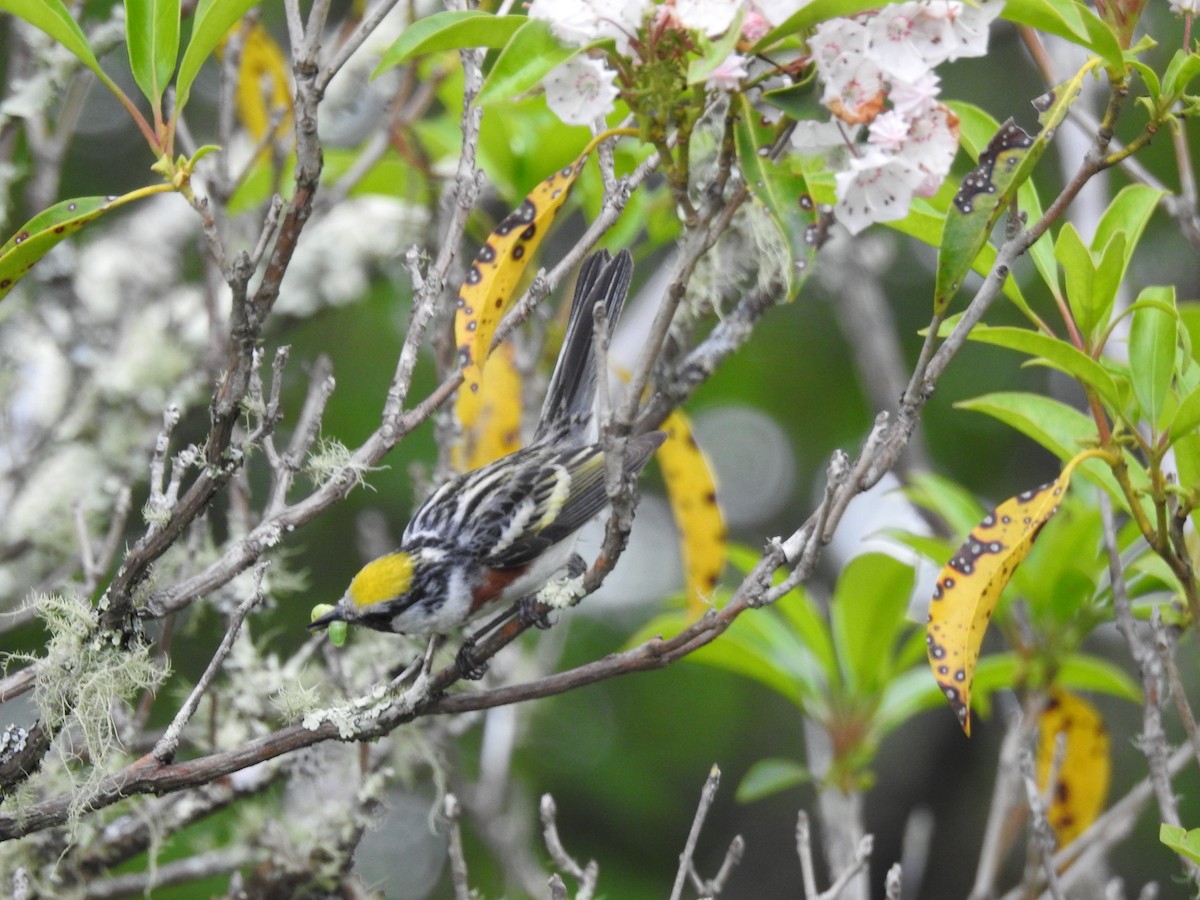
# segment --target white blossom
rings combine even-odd
[[[934,71],[925,71],[916,79],[911,81],[893,78],[888,96],[893,109],[908,119],[915,118],[925,113],[935,105],[940,94],[940,78]]]
[[[1196,15],[1200,10],[1200,0],[1170,0],[1169,4],[1171,11],[1179,15]]]
[[[676,0],[673,9],[675,22],[685,29],[700,31],[711,38],[726,33],[738,12],[743,6],[742,0]]]
[[[868,131],[868,140],[872,145],[885,152],[898,153],[909,137],[910,121],[895,110],[882,113],[871,122]]]
[[[854,235],[873,223],[891,221],[902,218],[907,214],[916,185],[920,184],[924,176],[918,168],[902,156],[891,155],[872,149],[852,161],[849,170],[837,173],[835,177],[838,202],[835,211],[837,219]]]
[[[922,171],[926,177],[915,188],[916,193],[922,196],[932,196],[948,173],[957,151],[959,134],[959,120],[947,106],[939,104],[926,114],[912,121],[908,140],[900,151],[904,157]]]
[[[1003,6],[1003,0],[980,0],[977,5],[958,4],[958,10],[948,14],[951,24],[951,32],[953,39],[945,57],[947,61],[963,58],[984,56],[987,52],[989,28],[992,23],[1001,13]]]
[[[641,27],[651,0],[533,0],[528,9],[528,17],[548,21],[553,34],[565,43],[575,46],[582,46],[599,39],[612,38],[620,55],[630,54],[631,39]]]
[[[706,86],[709,90],[728,91],[735,91],[741,82],[749,76],[746,66],[748,58],[735,52],[730,54],[709,76],[706,82]]]
[[[609,69],[602,60],[578,55],[568,60],[551,71],[544,81],[547,102],[551,109],[564,123],[574,125],[586,125],[612,111],[619,91],[615,84],[616,73]]]

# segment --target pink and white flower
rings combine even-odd
[[[598,39],[611,38],[615,41],[617,53],[628,56],[631,49],[631,39],[635,36],[652,4],[650,0],[531,0],[528,11],[529,17],[549,22],[552,33],[564,43],[575,46],[582,46]]]
[[[889,155],[877,150],[869,150],[863,155],[852,160],[850,168],[835,175],[837,202],[835,212],[837,219],[853,234],[857,234],[873,223],[897,220],[907,215],[916,185],[921,183],[923,176],[919,169],[902,156]]]
[[[746,67],[749,58],[735,52],[731,54],[714,69],[706,81],[706,88],[710,90],[725,91],[734,91],[749,74]]]
[[[616,73],[609,69],[602,60],[578,54],[552,70],[544,80],[546,97],[549,107],[564,123],[574,125],[586,125],[612,112],[619,91],[615,84]]]

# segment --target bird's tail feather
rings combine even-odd
[[[590,418],[594,401],[597,375],[593,347],[594,323],[593,310],[597,301],[605,304],[607,327],[610,333],[615,325],[631,284],[633,267],[632,258],[627,250],[622,250],[614,257],[604,250],[592,255],[583,264],[577,282],[566,333],[550,382],[534,440],[545,436],[564,423],[586,422]]]

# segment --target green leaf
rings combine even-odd
[[[437,13],[412,23],[387,50],[372,74],[373,78],[417,56],[442,51],[481,47],[496,49],[504,48],[520,28],[530,20],[526,16],[512,15],[499,16],[479,10],[463,10]]]
[[[1134,393],[1148,421],[1157,431],[1165,408],[1174,370],[1178,321],[1177,316],[1155,305],[1143,305],[1134,308],[1129,339],[1129,362]],[[1142,290],[1137,302],[1166,303],[1173,311],[1175,300],[1173,287],[1150,287]]]
[[[1162,85],[1163,99],[1168,109],[1186,90],[1190,83],[1200,72],[1200,57],[1195,53],[1180,49],[1175,52],[1164,73]]]
[[[882,223],[898,232],[911,236],[934,248],[940,248],[945,220],[945,212],[937,209],[928,199],[914,197],[907,215],[901,219]],[[1003,292],[1017,307],[1032,318],[1032,313],[1012,273],[1004,281]],[[986,278],[995,262],[996,249],[985,244],[974,260],[973,271]]]
[[[735,798],[738,802],[745,803],[754,802],[791,788],[811,782],[811,775],[805,766],[793,760],[784,758],[766,758],[753,763],[749,768],[736,789]]]
[[[1174,455],[1180,483],[1191,485],[1200,483],[1200,433],[1193,431],[1183,431],[1178,435],[1172,434]],[[1193,528],[1200,528],[1200,509],[1193,509],[1189,515]]]
[[[1068,374],[1091,387],[1115,410],[1119,410],[1121,406],[1120,394],[1110,374],[1098,362],[1065,341],[1023,328],[978,326],[968,335],[971,340],[1003,347],[1044,359],[1053,367]]]
[[[1116,296],[1123,279],[1129,255],[1129,242],[1125,231],[1116,231],[1100,252],[1098,263],[1095,268],[1090,299],[1083,304],[1089,314],[1090,326],[1085,333],[1092,335],[1108,328]],[[1081,328],[1085,326],[1079,323]]]
[[[1140,686],[1119,666],[1105,659],[1093,655],[1076,653],[1068,655],[1061,663],[1058,669],[1056,680],[1062,686],[1078,690],[1087,690],[1106,694],[1140,704],[1143,698]]]
[[[824,672],[825,683],[833,684],[838,676],[837,657],[826,618],[801,587],[797,587],[779,600],[773,607],[785,620],[794,633],[813,656]]]
[[[82,31],[61,0],[0,0],[0,11],[6,11],[20,18],[44,32],[72,53],[119,97],[124,93],[116,86],[100,66]]]
[[[1091,244],[1093,254],[1106,247],[1117,232],[1124,232],[1126,236],[1125,259],[1127,264],[1138,244],[1151,216],[1166,192],[1135,183],[1124,187],[1112,200],[1102,215]]]
[[[530,19],[515,32],[502,51],[484,82],[477,101],[482,105],[510,99],[534,87],[554,68],[597,43],[581,47],[569,47],[562,44],[552,33],[548,22],[540,19]]]
[[[1189,392],[1179,404],[1168,427],[1171,443],[1173,444],[1185,435],[1195,430],[1200,423],[1200,386]]]
[[[176,83],[176,114],[186,106],[193,83],[202,65],[214,51],[217,45],[226,34],[258,0],[200,0],[194,14],[191,36],[180,62]]]
[[[941,689],[932,676],[927,666],[921,665],[907,670],[889,680],[874,716],[874,725],[882,736],[900,725],[917,713],[925,710],[945,707],[945,697]],[[978,695],[972,695],[973,705],[978,706]]]
[[[1134,60],[1131,64],[1133,69],[1137,71],[1143,82],[1146,86],[1147,92],[1155,108],[1159,106],[1161,94],[1161,86],[1159,78],[1153,68],[1142,62]]]
[[[126,20],[126,40],[131,69],[135,80],[142,92],[154,109],[158,109],[164,92],[174,72],[178,56],[180,33],[180,0],[125,0]]]
[[[1001,16],[1010,21],[1063,37],[1073,43],[1081,45],[1102,56],[1109,68],[1119,71],[1123,69],[1123,55],[1115,33],[1094,12],[1073,0],[1007,0]]]
[[[1161,823],[1160,828],[1159,839],[1165,846],[1195,863],[1200,865],[1200,828],[1187,830],[1179,826]]]
[[[746,95],[738,93],[738,100],[742,106],[742,114],[735,119],[734,134],[739,162],[746,181],[758,201],[762,203],[777,231],[779,242],[788,252],[788,299],[794,298],[809,271],[816,252],[823,240],[823,227],[820,207],[804,174],[792,166],[793,158],[776,161],[769,158],[768,151],[777,136],[777,129],[763,121],[761,113],[755,110]]]
[[[1086,334],[1092,334],[1096,326],[1090,305],[1095,273],[1095,266],[1091,254],[1072,223],[1068,222],[1061,229],[1053,248],[1055,258],[1063,268],[1067,298],[1076,322]]]
[[[1065,462],[1085,447],[1097,443],[1096,425],[1090,417],[1059,401],[1041,395],[1021,392],[997,392],[954,404],[956,408],[969,409],[987,414],[1009,425],[1029,437]],[[1127,509],[1127,501],[1108,468],[1099,460],[1087,460],[1080,464],[1079,471],[1106,490],[1121,509]],[[1146,488],[1149,483],[1143,467],[1127,455],[1126,461],[1135,488]]]
[[[168,190],[168,186],[156,185],[118,197],[86,197],[63,201],[34,216],[0,247],[0,301],[4,298],[21,278],[58,243],[115,207],[147,195]]]
[[[764,610],[764,615],[738,617],[719,641],[710,642],[687,656],[688,661],[728,671],[751,679],[786,698],[800,709],[815,713],[824,707],[824,694],[827,683],[820,667],[806,648],[773,610]],[[692,623],[684,612],[675,612],[658,616],[636,632],[627,644],[631,646],[659,635],[672,636]]]
[[[870,694],[883,687],[890,669],[897,639],[906,625],[905,614],[912,592],[915,575],[912,566],[882,553],[868,553],[851,559],[839,576],[830,609],[832,633],[847,686],[852,696]]]
[[[1014,427],[1064,461],[1070,459],[1087,443],[1094,443],[1097,438],[1095,424],[1090,417],[1059,401],[1037,394],[1018,392],[997,392],[956,403],[956,408],[968,409],[988,414]]]
[[[979,523],[987,511],[973,493],[952,480],[936,474],[914,472],[909,478],[909,483],[903,492],[909,500],[940,517],[947,525],[951,534],[960,537],[955,546]],[[944,554],[939,564],[951,554]]]

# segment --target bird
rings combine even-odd
[[[310,630],[338,622],[412,636],[446,635],[480,615],[534,595],[570,563],[579,561],[573,550],[579,531],[607,505],[605,450],[592,428],[597,380],[594,307],[602,302],[609,334],[615,325],[632,281],[633,263],[628,250],[612,255],[602,250],[585,260],[578,277],[565,336],[550,380],[534,436],[527,446],[482,467],[449,480],[431,494],[412,515],[396,550],[367,563],[354,577],[332,610],[310,622]],[[635,478],[666,436],[656,430],[629,438],[626,445],[623,470]]]

